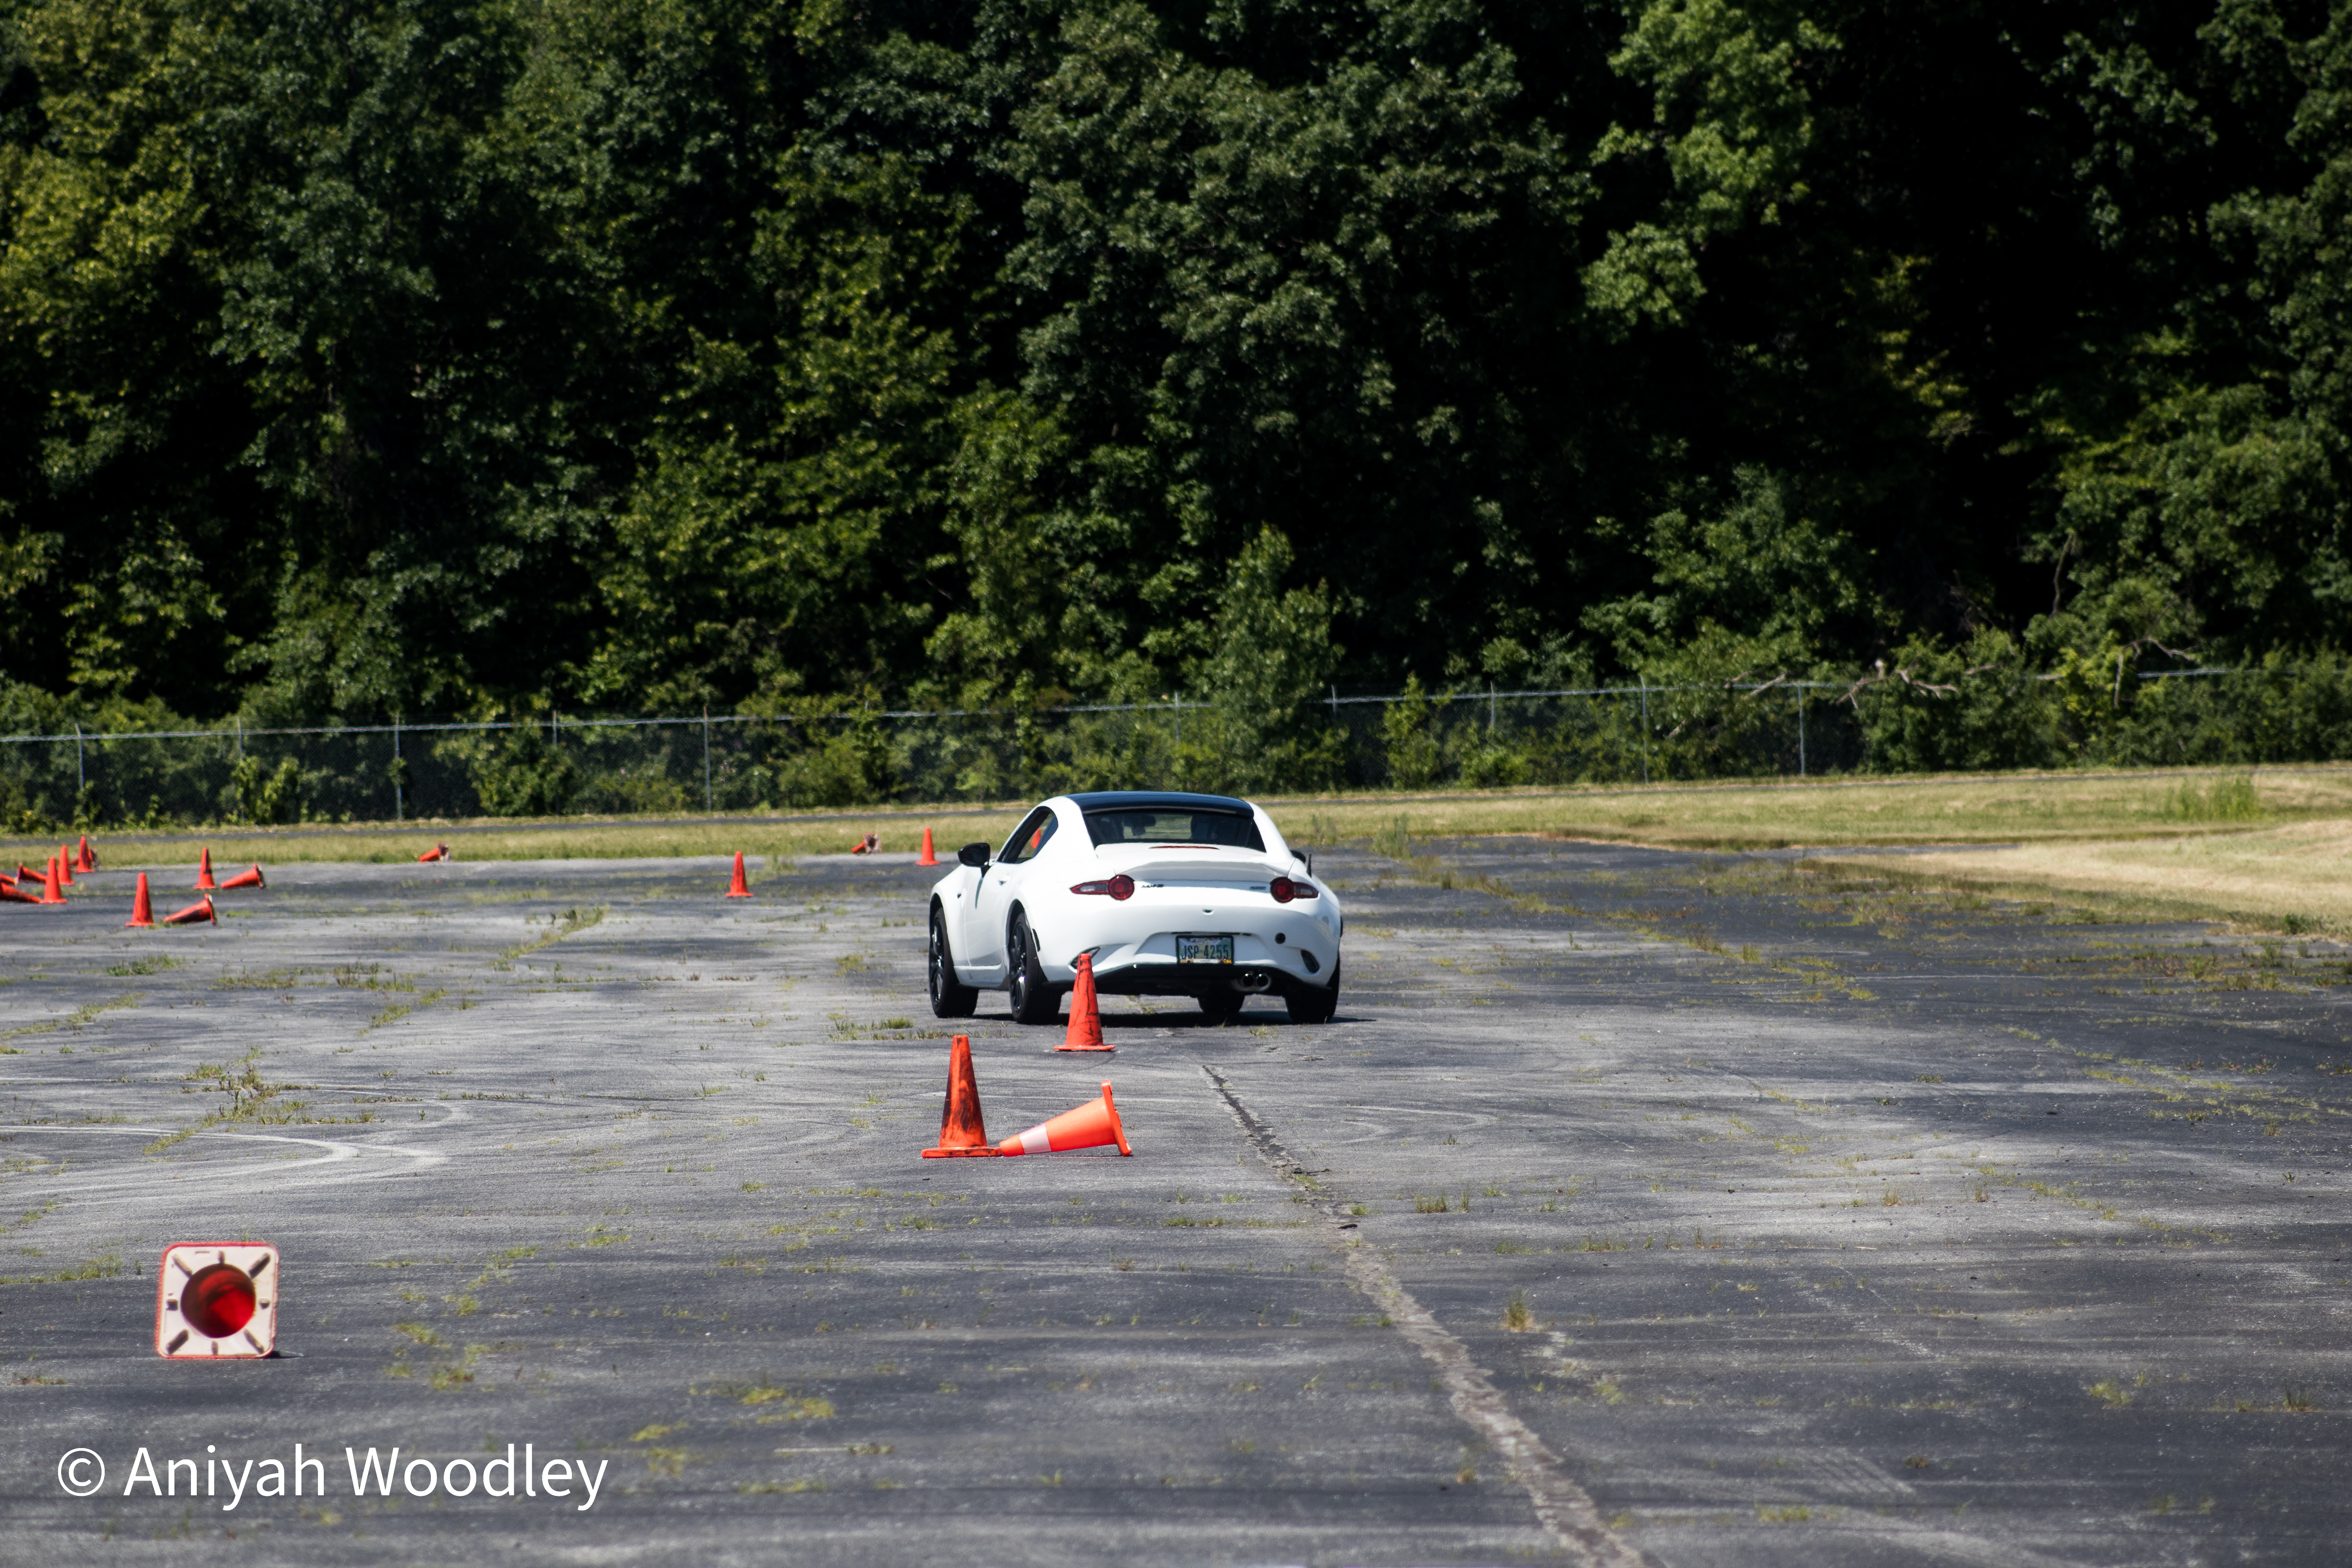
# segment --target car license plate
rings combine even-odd
[[[1175,938],[1177,957],[1180,963],[1208,963],[1231,964],[1234,961],[1234,937],[1228,935],[1179,935]]]

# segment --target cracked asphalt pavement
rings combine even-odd
[[[922,998],[923,870],[898,856],[754,869],[755,900],[726,902],[720,860],[287,866],[209,928],[127,932],[128,872],[86,877],[70,908],[0,912],[0,1562],[702,1562],[1076,1563],[2336,1563],[2346,1560],[2351,1307],[2352,956],[2335,944],[2085,921],[2070,910],[1921,889],[1781,855],[1701,855],[1519,838],[1319,850],[1350,916],[1339,1017],[1303,1027],[1261,999],[1223,1027],[1168,999],[1107,998],[1108,1057],[1061,1057],[991,994],[968,1026],[991,1135],[1013,1134],[1114,1084],[1135,1152],[931,1162],[950,1033]],[[194,1364],[152,1354],[156,1259],[169,1242],[243,1238],[282,1248],[278,1359]],[[486,1495],[508,1447],[566,1465],[564,1497]],[[299,1445],[326,1463],[299,1499],[256,1482]],[[355,1497],[349,1461],[398,1447],[403,1484]],[[60,1458],[85,1447],[107,1468],[90,1496],[69,1496]],[[131,1480],[142,1449],[173,1494]]]

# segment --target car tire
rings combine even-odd
[[[1291,1023],[1303,1025],[1326,1023],[1335,1015],[1339,996],[1340,979],[1340,963],[1335,959],[1332,981],[1328,986],[1293,991],[1285,996]]]
[[[958,981],[945,925],[943,910],[934,906],[929,922],[928,976],[930,1005],[935,1017],[958,1018],[971,1016],[976,1008],[978,991]]]
[[[1007,955],[1010,978],[1008,993],[1014,1021],[1032,1026],[1049,1024],[1059,1020],[1059,992],[1045,980],[1035,950],[1035,944],[1024,916],[1016,916],[1007,932]]]
[[[1228,990],[1203,994],[1197,999],[1201,1012],[1211,1019],[1222,1022],[1237,1016],[1243,1007],[1246,999],[1244,994],[1236,991]]]

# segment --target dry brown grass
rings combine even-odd
[[[2222,919],[2265,930],[2352,932],[2352,818],[2332,818],[2255,830],[2188,837],[2029,846],[1974,852],[1831,861],[1857,869],[1997,893],[2087,896],[2120,915]]]

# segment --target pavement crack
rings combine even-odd
[[[1502,1394],[1475,1363],[1466,1346],[1441,1324],[1403,1286],[1376,1247],[1364,1241],[1338,1202],[1322,1193],[1313,1173],[1290,1155],[1270,1128],[1244,1105],[1223,1077],[1203,1062],[1202,1069],[1263,1160],[1278,1173],[1308,1190],[1307,1205],[1325,1221],[1343,1258],[1351,1283],[1382,1308],[1397,1329],[1434,1368],[1446,1389],[1453,1410],[1504,1459],[1509,1477],[1528,1492],[1539,1523],[1579,1562],[1593,1568],[1641,1568],[1646,1561],[1637,1550],[1607,1529],[1590,1496],[1565,1473],[1561,1460],[1510,1408]]]

